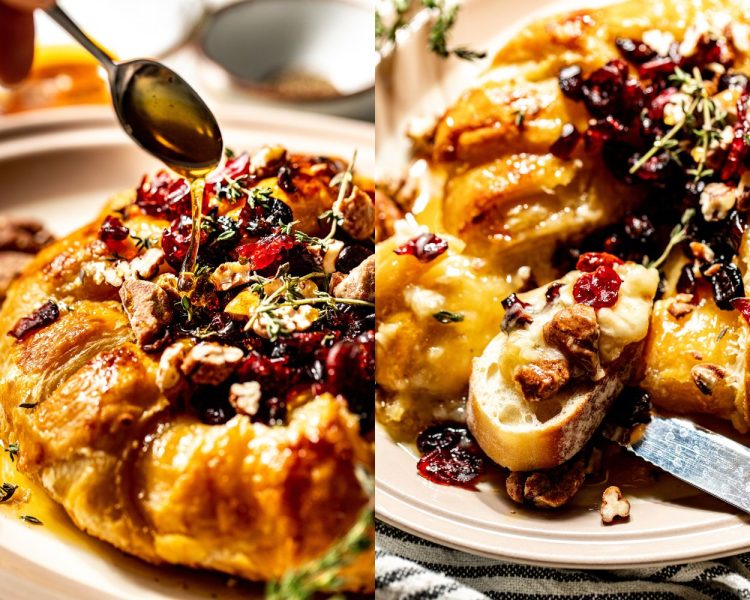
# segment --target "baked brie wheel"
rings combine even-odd
[[[207,182],[198,263],[187,292],[176,283],[191,229],[188,183],[164,173],[145,179],[136,191],[117,196],[97,220],[43,250],[13,285],[0,315],[0,432],[6,442],[18,444],[18,468],[43,486],[82,530],[146,561],[212,569],[254,580],[273,580],[320,557],[367,513],[370,493],[359,481],[373,471],[373,349],[372,184],[348,173],[342,161],[289,155],[282,148],[266,148],[251,158],[244,154],[230,159]],[[371,592],[374,587],[372,543],[370,549],[347,557],[339,573],[343,590]]]

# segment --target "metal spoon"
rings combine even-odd
[[[113,105],[122,127],[139,146],[156,157],[183,176],[200,177],[214,169],[220,162],[223,150],[222,136],[216,119],[199,95],[176,73],[159,62],[141,59],[124,62],[115,62],[110,54],[90,39],[68,16],[56,3],[45,12],[71,35],[102,64],[108,75]]]

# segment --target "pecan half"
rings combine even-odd
[[[567,362],[563,360],[544,360],[537,363],[533,363],[519,366],[514,373],[514,378],[519,384],[525,399],[531,402],[538,402],[549,398],[558,392],[570,379],[570,374]]]
[[[585,464],[581,458],[575,458],[557,467],[549,470],[526,473],[522,472],[512,472],[506,480],[506,489],[511,499],[519,503],[529,502],[540,508],[557,508],[569,502],[581,487],[585,479]]]
[[[554,315],[551,321],[544,326],[543,331],[544,338],[547,343],[559,349],[569,360],[572,366],[577,366],[584,370],[588,375],[593,376],[597,373],[599,366],[598,344],[599,340],[599,328],[594,307],[582,304],[575,304],[569,307],[564,308]]]
[[[602,520],[605,524],[609,524],[613,522],[617,519],[627,519],[630,514],[630,504],[628,500],[623,497],[620,489],[616,486],[609,486],[604,490],[600,507],[600,512]]]

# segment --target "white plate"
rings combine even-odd
[[[380,426],[376,433],[376,508],[378,517],[398,527],[447,546],[495,558],[557,567],[620,568],[694,561],[750,550],[750,518],[670,477],[649,490],[626,491],[632,502],[631,521],[610,527],[602,526],[597,510],[602,486],[593,486],[578,494],[572,507],[560,512],[527,511],[510,501],[499,487],[484,483],[477,492],[437,485],[418,476],[415,465],[416,457],[408,448],[396,445]],[[413,27],[397,36],[398,50],[380,62],[376,89],[378,176],[402,176],[408,161],[408,145],[404,136],[409,118],[439,115],[480,73],[484,65],[451,60],[443,62],[426,52],[426,15],[419,14]],[[605,2],[526,0],[522,2],[499,2],[495,0],[467,0],[461,8],[453,43],[489,51],[488,56],[524,24],[539,16]]]
[[[159,169],[159,164],[134,146],[116,124],[108,108],[88,107],[22,114],[0,120],[0,212],[39,218],[59,235],[67,233],[94,217],[108,196],[120,190],[137,185],[143,173]],[[74,598],[78,600],[148,600],[258,597],[262,586],[241,585],[228,588],[226,576],[194,573],[185,569],[153,567],[75,532],[72,526],[58,525],[53,529],[65,535],[54,535],[48,528],[24,525],[8,507],[0,506],[0,581],[4,590],[11,592],[14,600],[54,600]],[[279,143],[295,151],[348,157],[358,148],[357,166],[364,173],[374,173],[374,131],[371,125],[314,115],[264,109],[229,111],[218,109],[217,114],[228,146],[236,150],[251,150],[264,144]],[[0,461],[8,461],[7,454],[0,452]]]

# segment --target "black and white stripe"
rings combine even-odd
[[[631,570],[606,571],[592,570],[563,570],[500,562],[439,546],[377,521],[376,528],[376,599],[381,600],[546,600],[721,600],[750,599],[750,553],[714,561]]]

